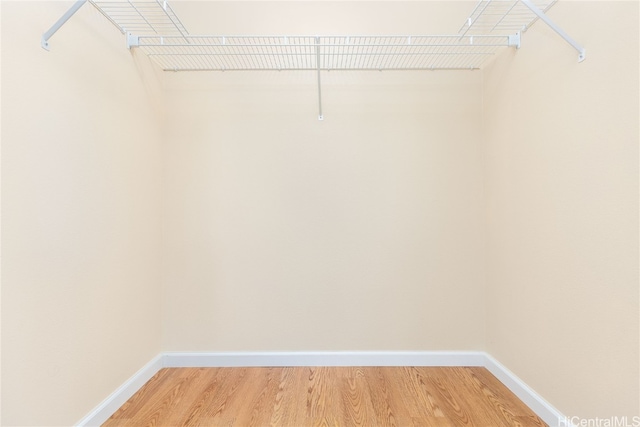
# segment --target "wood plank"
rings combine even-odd
[[[385,376],[382,368],[378,367],[371,367],[366,370],[365,378],[368,387],[372,405],[378,421],[378,425],[392,427],[406,426],[412,424],[412,418],[397,391]]]
[[[215,379],[207,385],[202,395],[197,398],[195,406],[191,411],[184,425],[189,426],[212,425],[222,425],[225,410],[237,391],[239,382],[247,372],[243,368],[235,369],[230,369],[210,368],[217,370]],[[189,369],[187,368],[176,368],[179,369]],[[206,419],[206,424],[202,421]]]
[[[526,427],[542,427],[547,425],[536,415],[519,399],[486,368],[477,368],[470,368],[469,371],[477,388],[482,388],[483,392],[492,403],[496,410],[502,412],[510,425]]]
[[[440,368],[441,370],[432,370],[424,380],[425,386],[431,389],[435,398],[439,405],[445,417],[457,426],[467,426],[477,424],[471,419],[480,419],[483,414],[470,410],[467,405],[465,399],[456,392],[451,381],[450,375],[445,370],[448,368]],[[477,425],[486,425],[486,423],[478,422]]]
[[[172,381],[172,378],[177,377],[179,371],[168,369],[161,369],[139,390],[112,415],[103,426],[112,427],[123,425],[119,420],[130,420],[131,414],[136,414],[141,410],[143,406],[148,405],[150,397],[158,393],[160,388],[165,387],[167,383]]]
[[[157,392],[149,395],[148,404],[143,405],[141,409],[136,413],[131,414],[131,425],[162,426],[168,424],[168,420],[177,413],[179,413],[184,409],[181,405],[183,398],[202,372],[195,369],[177,370],[170,380],[157,385]]]
[[[354,375],[343,378],[340,391],[342,395],[344,411],[344,420],[347,425],[360,426],[377,426],[382,424],[378,422],[365,376],[365,370],[361,368],[353,371]]]
[[[269,425],[274,426],[289,426],[302,425],[302,421],[305,417],[302,411],[306,406],[305,368],[296,368],[286,367],[281,370],[280,378],[271,416],[269,421]]]
[[[497,426],[510,427],[521,427],[521,423],[517,419],[518,408],[510,404],[508,400],[503,401],[497,397],[491,385],[483,383],[474,373],[477,368],[465,368],[459,369],[454,372],[458,379],[455,383],[455,388],[465,395],[473,407],[482,408],[481,413],[485,414],[484,422]],[[487,419],[487,415],[492,416]]]
[[[309,373],[307,384],[306,419],[303,425],[314,426],[340,426],[344,419],[344,406],[341,394],[339,377],[344,376],[344,368],[314,367],[307,368]]]
[[[224,394],[218,392],[224,388],[231,371],[223,369],[213,368],[209,368],[209,380],[206,384],[200,395],[191,402],[185,418],[182,425],[187,426],[212,425],[217,411],[223,404]],[[216,397],[220,398],[216,402]]]
[[[103,425],[109,427],[150,426],[223,426],[230,427],[269,426],[286,427],[339,426],[404,426],[449,427],[455,426],[528,427],[543,427],[547,425],[490,373],[485,368],[448,367],[266,367],[262,368],[174,368],[162,369],[130,399]]]

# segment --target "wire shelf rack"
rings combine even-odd
[[[251,36],[229,35],[191,35],[165,0],[76,0],[75,4],[41,37],[41,46],[48,51],[50,38],[87,1],[127,36],[128,47],[142,50],[164,71],[243,71],[266,70],[312,70],[317,72],[318,88],[319,120],[323,120],[322,109],[321,72],[334,70],[477,70],[503,47],[520,47],[520,33],[526,31],[539,18],[579,52],[579,62],[585,60],[585,49],[552,21],[545,13],[557,0],[480,0],[456,35],[283,35],[275,36],[255,35]]]
[[[536,14],[524,3],[520,0],[480,0],[470,15],[460,29],[458,34],[465,35],[477,35],[481,34],[486,35],[509,34],[526,31],[538,18]],[[544,12],[548,10],[558,0],[537,0],[532,2],[536,7]]]
[[[246,70],[423,70],[448,69],[478,69],[488,56],[495,54],[498,49],[509,44],[509,36],[457,36],[400,35],[396,36],[207,36],[167,37],[139,36],[139,48],[164,70],[182,71],[213,70],[223,71]]]
[[[99,0],[89,0],[99,11],[123,33],[131,33],[141,35],[173,35],[186,36],[188,33],[185,27],[170,6],[167,1],[121,1]]]
[[[480,0],[456,35],[414,35],[382,36],[378,35],[342,36],[287,36],[189,35],[185,27],[167,3],[160,0],[146,1],[88,0],[124,33],[136,34],[131,47],[141,48],[162,70],[173,71],[291,70],[477,70],[501,48],[507,46],[519,46],[519,40],[514,40],[515,34],[525,30],[537,19],[536,15],[519,0]],[[546,10],[557,0],[535,0],[536,6]]]

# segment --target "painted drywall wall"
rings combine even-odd
[[[2,301],[1,297],[2,293],[2,257],[1,255],[2,251],[1,238],[2,236],[1,231],[2,227],[1,214],[2,199],[0,194],[0,330],[1,332],[2,312]],[[2,145],[1,141],[2,129],[2,103],[0,103],[0,192],[2,187],[1,180],[2,182],[2,164],[1,157]],[[2,363],[2,336],[0,332],[0,391],[1,393]],[[0,425],[2,418],[2,400],[0,397]],[[2,2],[0,2],[0,22],[2,22]],[[2,98],[2,90],[1,77],[0,78],[0,101]],[[2,64],[2,55],[0,55],[0,76],[1,76]],[[0,31],[0,48],[2,45],[2,31]]]
[[[279,35],[289,34],[300,35],[332,34],[341,35],[374,34],[386,35],[393,34],[456,34],[477,3],[473,0],[453,1],[445,0],[410,1],[400,0],[358,0],[354,1],[332,0],[293,1],[287,0],[212,1],[206,0],[178,0],[171,2],[172,7],[191,34],[246,35],[256,34]]]
[[[71,2],[2,2],[2,7],[2,283],[2,425],[71,425],[77,422],[160,351],[160,135],[157,111],[150,105],[142,78],[144,63],[130,57],[121,34],[88,4],[51,39],[51,53],[40,48],[40,35],[67,10]]]
[[[485,122],[488,259],[487,270],[487,350],[565,414],[578,422],[592,417],[639,416],[638,265],[639,19],[637,2],[558,2],[549,15],[587,48],[587,60],[578,65],[576,52],[540,22],[524,34],[522,48],[518,53],[506,52],[484,71],[484,118]]]
[[[165,79],[167,110],[164,161],[164,350],[175,351],[427,350],[482,349],[484,342],[481,153],[481,73],[468,71],[456,73],[331,72],[323,74],[324,121],[318,121],[316,74],[300,72],[166,74]],[[419,32],[416,19],[409,19],[415,8],[392,7],[352,9],[350,30],[322,17],[340,16],[343,23],[350,19],[336,12],[337,3],[310,2],[313,13],[293,13],[302,5],[294,2],[273,2],[268,9],[273,16],[298,16],[297,29],[312,28],[322,34],[328,24],[335,33],[366,32],[364,26],[376,21],[415,22],[404,31]],[[244,14],[247,3],[224,4],[228,22],[240,22],[233,33],[242,33],[253,19],[264,33],[278,33],[261,14]],[[450,8],[439,2],[423,15],[434,21],[438,11],[443,20],[462,16],[455,1]],[[206,16],[216,16],[214,2],[202,5],[213,9]]]
[[[479,74],[434,74],[422,75],[362,74],[332,77],[324,86],[325,121],[317,121],[316,89],[311,76],[299,76],[297,82],[276,73],[257,76],[224,75],[204,76],[171,75],[166,94],[170,111],[165,146],[164,187],[165,349],[194,351],[271,350],[434,350],[483,348],[483,315],[481,199],[479,140],[480,115]]]
[[[1,231],[2,227],[1,214],[2,199],[0,193],[0,331],[1,333],[2,311],[2,301],[1,297],[2,293],[2,248],[1,241],[2,235]],[[2,163],[1,159],[2,143],[2,103],[0,103],[0,192],[2,187],[1,180],[2,182]],[[0,391],[1,393],[2,363],[2,335],[0,332]],[[0,425],[2,418],[2,400],[0,397]],[[2,22],[2,2],[0,2],[0,22]],[[2,90],[1,77],[0,78],[0,101],[2,98]],[[1,76],[2,64],[2,55],[0,55],[0,76]],[[0,48],[2,45],[2,31],[0,31]]]

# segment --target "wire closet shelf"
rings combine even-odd
[[[49,39],[88,1],[127,37],[127,47],[141,50],[164,71],[246,71],[269,70],[311,70],[317,72],[319,117],[322,121],[321,72],[335,70],[473,70],[481,68],[484,63],[504,47],[520,48],[521,34],[540,19],[579,52],[578,61],[585,60],[585,49],[553,22],[545,13],[557,0],[480,0],[455,35],[191,35],[166,0],[79,0],[47,31],[42,35],[41,46],[49,50]]]
[[[162,69],[168,71],[316,70],[477,70],[503,47],[520,47],[520,31],[524,31],[539,17],[521,0],[480,0],[456,35],[283,35],[190,35],[176,14],[166,1],[132,1],[88,0],[123,33],[128,33],[128,46],[138,48],[146,54]],[[535,7],[545,12],[556,0],[535,0]]]
[[[509,45],[509,36],[428,36],[402,35],[398,36],[211,36],[165,37],[143,36],[138,38],[139,48],[164,70],[180,71],[213,70],[225,71],[252,70],[400,70],[478,69],[488,56],[494,55],[499,48]]]

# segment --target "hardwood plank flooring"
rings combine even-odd
[[[483,367],[267,367],[263,368],[167,368],[161,370],[115,413],[103,426],[107,427],[144,426],[223,426],[227,427],[278,426],[296,427],[341,426],[449,427],[458,426],[494,427],[545,427],[545,423],[538,417],[489,372]]]

